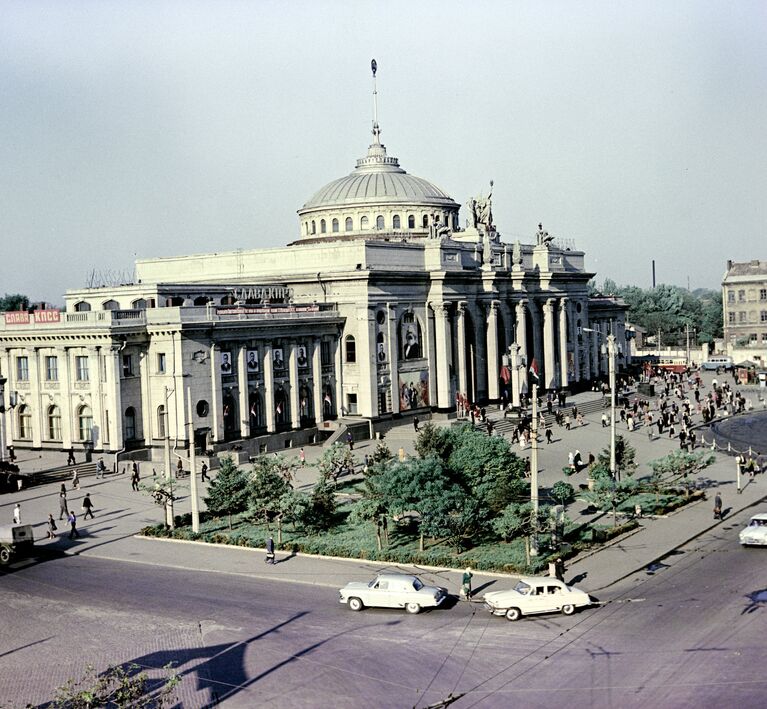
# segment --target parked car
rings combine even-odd
[[[13,558],[32,554],[34,545],[33,527],[30,525],[12,525],[8,526],[0,526],[0,565],[5,565],[10,563]]]
[[[366,607],[405,608],[408,613],[417,614],[424,608],[439,606],[448,596],[447,588],[425,585],[417,576],[391,572],[379,573],[371,582],[351,582],[339,590],[341,604],[346,602],[351,610],[359,611]]]
[[[495,615],[504,616],[510,621],[517,621],[521,616],[552,612],[561,612],[566,615],[572,615],[578,607],[589,607],[593,602],[587,593],[574,587],[569,586],[553,577],[521,577],[513,589],[502,591],[489,592],[484,595],[485,608]]]
[[[745,546],[752,545],[767,546],[767,513],[761,513],[752,516],[747,526],[740,532],[739,537],[740,544]]]

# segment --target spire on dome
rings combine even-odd
[[[371,64],[373,79],[373,126],[372,131],[374,138],[374,144],[380,145],[380,129],[377,116],[377,88],[376,83],[377,63],[375,59],[372,59]]]

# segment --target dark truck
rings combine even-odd
[[[29,556],[33,554],[34,540],[32,525],[9,525],[7,526],[0,526],[0,565],[7,565],[16,557]]]

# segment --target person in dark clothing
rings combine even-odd
[[[721,520],[722,518],[722,500],[721,496],[718,492],[715,497],[714,506],[714,519]]]
[[[416,415],[413,418],[413,424],[415,432],[419,432],[419,419]]]
[[[204,481],[209,481],[210,479],[207,474],[208,470],[208,468],[207,464],[203,462],[201,470],[201,480]]]
[[[76,464],[74,452],[74,448],[70,447],[69,451],[68,449],[67,466]]]
[[[59,495],[60,513],[59,521],[69,516],[68,515],[67,493],[66,489],[65,484],[62,483],[61,488]]]
[[[136,467],[134,467],[131,478],[132,490],[135,491],[139,491],[139,479],[140,481],[138,470]]]
[[[275,564],[275,552],[274,541],[272,537],[269,537],[266,542],[266,553],[265,562],[268,564]]]
[[[84,512],[84,519],[88,519],[89,514],[91,518],[94,518],[93,510],[93,506],[92,502],[90,498],[90,493],[86,493],[85,497],[83,499],[82,504],[82,508]]]

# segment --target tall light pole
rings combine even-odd
[[[164,443],[164,462],[166,479],[166,483],[168,487],[168,495],[165,508],[166,514],[166,523],[170,529],[174,528],[173,482],[173,474],[171,470],[169,419],[169,408],[168,404],[169,398],[168,386],[164,386],[164,397],[165,409],[164,416],[165,420]]]
[[[4,462],[6,449],[5,444],[5,408],[4,389],[7,379],[0,376],[0,462]]]
[[[537,409],[537,390],[538,386],[535,382],[532,386],[532,410],[531,433],[532,440],[531,459],[531,474],[530,489],[533,523],[534,527],[531,541],[530,550],[531,555],[537,555],[538,549],[537,527],[539,503],[538,478],[538,442],[537,438],[538,422],[537,418],[538,414]]]
[[[512,399],[512,408],[518,412],[520,405],[520,356],[519,352],[520,348],[516,343],[512,343],[508,348],[511,373]]]
[[[191,497],[192,529],[194,533],[199,532],[199,513],[196,474],[196,454],[194,436],[194,424],[192,414],[191,388],[187,386],[187,407],[188,437],[190,449],[190,493]]]

